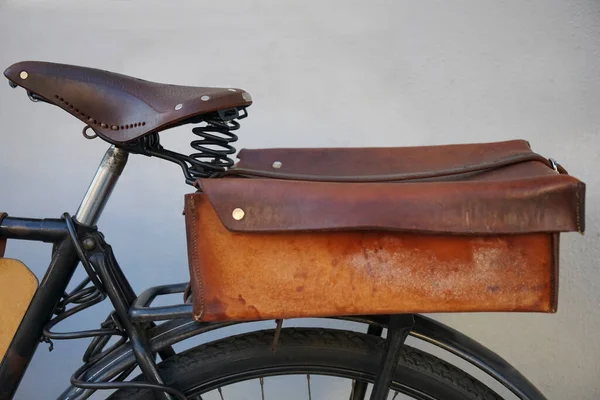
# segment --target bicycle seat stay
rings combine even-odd
[[[243,90],[234,88],[195,87],[157,83],[103,70],[64,64],[32,61],[27,61],[14,64],[3,72],[13,87],[20,86],[26,89],[31,99],[56,105],[73,115],[88,125],[102,138],[114,144],[129,142],[152,133],[181,124],[199,115],[232,108],[244,108],[253,103],[250,94]]]

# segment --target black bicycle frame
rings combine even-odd
[[[51,263],[35,294],[33,299],[6,353],[0,368],[0,399],[5,400],[11,399],[40,341],[44,325],[51,319],[55,307],[65,290],[79,262],[78,257],[68,235],[65,222],[61,220],[40,220],[22,219],[5,217],[0,227],[0,236],[10,238],[51,242],[55,244]]]
[[[83,263],[88,275],[93,268],[93,278],[100,280],[104,294],[111,300],[120,332],[127,340],[106,352],[103,356],[85,364],[73,374],[70,387],[58,399],[80,400],[88,398],[95,390],[114,387],[109,381],[139,365],[146,379],[145,387],[157,389],[156,394],[166,399],[172,398],[167,393],[181,399],[183,394],[164,386],[155,364],[155,353],[164,358],[174,354],[170,346],[191,337],[236,323],[199,323],[192,319],[192,306],[188,304],[154,307],[150,305],[157,296],[184,292],[186,284],[165,285],[151,288],[136,297],[103,236],[94,227],[125,165],[128,153],[112,146],[107,152],[74,219],[66,216],[62,219],[34,219],[6,217],[0,221],[0,237],[53,243],[52,260],[10,345],[0,367],[0,400],[12,399],[40,341],[44,336],[44,328],[51,320],[79,263]],[[371,316],[338,318],[367,324],[379,332],[390,323],[403,327],[410,326],[410,335],[435,345],[464,359],[493,377],[522,400],[545,400],[544,396],[523,376],[499,356],[460,333],[435,321],[418,315],[410,316]],[[383,380],[391,378],[389,366],[393,363],[393,354],[388,354],[390,361],[382,361]],[[63,338],[92,337],[84,331]],[[397,331],[400,345],[408,331]],[[400,346],[389,343],[388,348],[397,350]],[[156,321],[166,321],[156,326]]]

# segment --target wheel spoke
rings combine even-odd
[[[221,400],[224,400],[224,396],[223,395],[222,390],[219,386],[218,390]]]
[[[350,400],[363,400],[365,399],[368,383],[363,381],[353,381],[352,388],[351,397],[350,395]],[[367,335],[381,337],[383,330],[382,326],[369,325],[367,331]]]
[[[310,374],[308,374],[306,375],[307,379],[308,392],[309,400],[312,400],[311,390],[310,381]]]
[[[260,382],[261,390],[261,396],[262,400],[265,400],[264,389],[264,378],[262,377],[260,377],[259,382]]]
[[[395,400],[399,393],[400,392],[395,392],[393,397],[392,400]]]
[[[364,400],[366,395],[367,387],[368,383],[363,381],[357,381],[353,380],[352,387],[351,395],[350,396],[350,400]]]

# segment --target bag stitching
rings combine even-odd
[[[190,209],[191,213],[192,222],[191,226],[192,230],[192,245],[193,247],[192,254],[194,269],[196,272],[196,278],[198,281],[198,287],[199,293],[197,294],[199,297],[199,312],[194,314],[195,319],[202,319],[205,313],[205,309],[203,288],[199,263],[197,240],[197,236],[198,232],[196,224],[197,217],[196,212],[195,205],[194,196],[189,196]]]
[[[580,202],[579,189],[578,187],[576,191],[575,189],[576,203],[576,217],[577,231],[580,233],[582,233],[580,222]]]
[[[552,261],[551,270],[551,291],[550,308],[554,311],[556,311],[558,302],[557,297],[558,297],[557,278],[558,264],[559,260],[557,256],[558,249],[556,248],[559,246],[558,241],[558,233],[553,233],[555,234],[551,234],[551,247],[552,245],[551,254]]]

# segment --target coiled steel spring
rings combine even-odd
[[[189,155],[188,161],[192,164],[188,171],[193,178],[208,177],[212,177],[223,172],[235,163],[230,156],[237,151],[231,144],[238,140],[237,135],[231,132],[240,129],[240,125],[236,120],[226,121],[209,120],[206,126],[193,128],[191,132],[200,137],[201,139],[192,141],[190,145],[196,152]]]
[[[124,148],[131,152],[157,157],[177,164],[182,168],[186,182],[191,185],[199,178],[214,178],[220,176],[235,163],[230,156],[237,151],[231,144],[238,140],[238,136],[232,132],[240,129],[240,124],[236,120],[246,118],[248,114],[245,109],[229,109],[216,112],[209,117],[201,116],[188,123],[204,123],[204,126],[197,126],[192,129],[192,133],[201,138],[192,141],[190,145],[196,152],[186,155],[166,149],[161,145],[159,133],[154,133],[142,138],[132,145]]]

